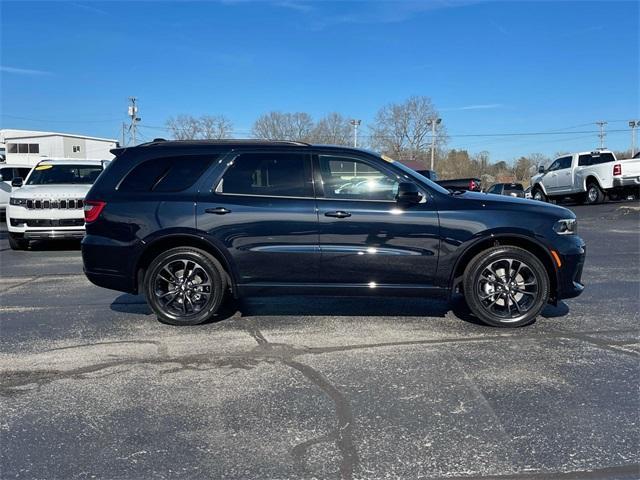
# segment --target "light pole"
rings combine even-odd
[[[636,128],[640,126],[640,121],[635,120],[637,121],[631,120],[633,121],[629,121],[629,126],[631,129],[631,154],[632,158],[635,154],[636,136]]]
[[[442,120],[441,118],[435,118],[427,120],[427,125],[431,127],[432,132],[431,153],[431,159],[430,168],[433,172],[434,168],[434,161],[435,149],[436,135],[435,131],[436,129],[436,125],[440,124]]]
[[[361,124],[361,120],[359,119],[352,119],[351,121],[350,119],[350,123],[354,128],[354,147],[357,147],[357,136],[358,128]]]

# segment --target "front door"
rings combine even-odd
[[[196,209],[197,229],[204,231],[231,254],[239,284],[242,287],[264,287],[316,281],[319,266],[318,223],[311,173],[311,157],[308,153],[270,152],[238,152],[227,164],[226,170],[212,190],[200,194]]]
[[[437,212],[432,199],[425,193],[422,203],[410,206],[399,205],[395,199],[399,181],[406,181],[381,161],[369,158],[340,154],[321,154],[314,158],[314,168],[316,172],[316,183],[323,187],[317,189],[321,256],[320,279],[322,283],[373,288],[379,287],[418,286],[432,286],[437,266],[439,242],[439,224]]]

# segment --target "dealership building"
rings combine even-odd
[[[118,146],[118,140],[65,133],[10,129],[0,129],[0,162],[4,157],[4,163],[15,165],[33,166],[38,162],[44,159],[72,159],[85,160],[89,159],[104,160],[109,160],[114,157],[109,151]]]

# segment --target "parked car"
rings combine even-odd
[[[473,191],[482,192],[482,184],[480,178],[462,178],[460,179],[438,180],[436,183],[445,188],[451,191]]]
[[[143,294],[160,321],[176,325],[199,324],[213,317],[219,309],[228,290],[236,297],[277,294],[368,295],[413,295],[445,298],[456,290],[462,292],[472,312],[487,324],[512,328],[530,323],[547,303],[576,296],[582,292],[581,274],[585,256],[584,242],[576,235],[576,215],[563,207],[515,198],[472,192],[450,192],[399,163],[369,152],[345,147],[317,146],[294,142],[240,141],[156,141],[139,146],[112,150],[116,158],[87,194],[84,210],[87,234],[81,243],[85,274],[94,284],[119,291]],[[344,163],[384,180],[384,188],[343,194],[323,185],[335,185],[336,177],[344,180]],[[387,184],[394,183],[395,196],[390,199]]]
[[[11,182],[14,177],[26,177],[31,169],[22,165],[18,165],[0,164],[0,215],[3,215],[6,211],[12,189]]]
[[[7,223],[10,247],[15,250],[27,249],[30,240],[43,239],[82,238],[85,232],[83,211],[84,205],[84,197],[105,167],[105,161],[73,160],[46,160],[38,163],[31,171],[25,180],[21,177],[17,177],[12,180],[13,189],[7,210]]]
[[[435,171],[431,170],[417,170],[418,173],[451,191],[482,191],[481,182],[480,178],[464,178],[458,179],[438,180],[438,177]]]
[[[640,159],[632,159],[618,160],[613,152],[606,150],[600,150],[589,152],[582,152],[564,155],[556,159],[547,170],[541,166],[538,174],[532,177],[531,181],[533,198],[542,201],[571,197],[577,201],[592,204],[601,203],[605,198],[606,194],[613,193],[620,195],[636,194],[640,188]]]
[[[525,198],[525,192],[522,184],[518,183],[498,183],[491,186],[486,192],[491,194],[504,195],[515,197]]]

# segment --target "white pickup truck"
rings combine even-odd
[[[637,195],[640,190],[640,158],[618,160],[613,152],[606,150],[599,150],[590,152],[581,152],[565,155],[558,158],[546,169],[540,166],[539,173],[531,178],[532,198],[544,201],[567,197],[571,197],[578,201],[590,204],[602,203],[607,195],[613,193],[621,195],[633,194]]]
[[[108,161],[92,160],[44,160],[37,164],[29,174],[24,182],[21,177],[12,180],[13,189],[11,193],[6,213],[10,247],[15,250],[27,249],[30,240],[43,239],[82,238],[85,234],[84,217],[84,198],[94,182],[103,170]]]

